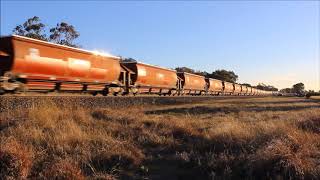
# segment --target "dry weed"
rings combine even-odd
[[[4,141],[1,141],[0,148],[0,175],[1,179],[26,179],[31,169],[33,156],[32,151],[25,146],[23,145],[13,138],[9,138]]]

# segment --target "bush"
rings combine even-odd
[[[312,93],[307,93],[306,96],[306,98],[310,98],[312,96],[320,96],[320,93],[314,92],[310,92]]]

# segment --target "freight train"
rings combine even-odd
[[[178,95],[248,95],[254,96],[263,95],[272,95],[277,92],[265,91],[251,87],[223,81],[185,72],[178,72],[174,70],[138,62],[128,62],[122,61],[120,57],[56,44],[20,36],[13,35],[0,38],[0,94],[35,91],[46,92],[87,92],[93,95],[101,94],[105,96],[109,94],[112,95],[127,95],[148,94],[169,95],[173,96]]]

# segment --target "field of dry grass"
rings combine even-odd
[[[257,98],[211,99],[196,103],[164,105],[141,105],[132,107],[106,108],[86,108],[74,106],[70,108],[63,108],[50,101],[43,102],[41,106],[2,112],[0,114],[0,179],[44,179],[49,178],[66,179],[204,179],[221,178],[225,179],[248,178],[264,179],[275,178],[320,178],[320,101],[289,97],[269,97],[267,98]]]
[[[320,100],[320,96],[311,96],[310,99]]]

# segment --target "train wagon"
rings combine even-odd
[[[255,90],[257,91],[257,94],[256,95],[260,96],[261,94],[261,90],[259,89]]]
[[[252,89],[251,95],[253,96],[256,95],[256,90],[253,86]]]
[[[235,83],[233,84],[234,86],[234,93],[232,94],[236,95],[240,95],[241,93],[241,85]]]
[[[241,85],[241,93],[239,94],[243,95],[247,95],[248,93],[248,87],[244,85]]]
[[[265,91],[265,95],[268,96],[271,94],[271,91]]]
[[[121,65],[128,69],[134,73],[129,72],[127,76],[129,81],[129,91],[133,92],[134,94],[139,93],[143,94],[144,93],[164,95],[177,95],[177,86],[178,78],[175,70],[168,69],[139,62],[122,62]]]
[[[249,96],[253,95],[252,91],[252,87],[248,86],[247,87],[248,91],[247,89],[247,94],[245,95],[251,95]]]
[[[205,94],[206,88],[206,84],[205,77],[203,76],[198,75],[184,72],[178,72],[177,74],[179,78],[179,83],[180,94],[193,95],[201,95]]]
[[[253,95],[256,96],[259,94],[258,89],[254,88],[253,89]]]
[[[223,90],[224,88],[223,93],[225,95],[230,95],[234,93],[234,88],[233,83],[228,82],[224,81],[223,84]]]
[[[271,91],[271,95],[274,96],[281,96],[281,93],[277,91]]]
[[[218,95],[222,93],[223,91],[223,82],[220,80],[209,78],[204,79],[206,80],[207,84],[207,94],[212,95]]]
[[[14,35],[0,38],[0,95],[9,92],[40,91],[48,92],[57,91],[75,91],[88,92],[94,95],[100,93],[103,95],[111,94],[115,95],[120,94],[139,93],[143,93],[165,95],[202,95],[206,94],[215,95],[221,94],[228,95],[264,95],[275,94],[253,88],[227,82],[223,82],[215,79],[207,79],[203,76],[182,72],[177,72],[174,70],[146,64],[139,62],[123,62],[120,57],[95,52],[52,43],[20,36]]]
[[[253,96],[255,95],[255,88],[253,87],[251,87],[251,91],[250,95]]]
[[[61,91],[66,90],[79,90],[96,92],[100,92],[106,95],[113,86],[118,88],[123,86],[123,81],[120,77],[121,72],[123,72],[119,62],[120,58],[112,55],[103,55],[84,50],[33,39],[20,36],[14,36],[2,37],[0,40],[0,88],[2,92],[20,90],[41,90],[50,91],[57,90]]]
[[[264,93],[264,96],[268,96],[270,91],[264,91],[263,95]]]

